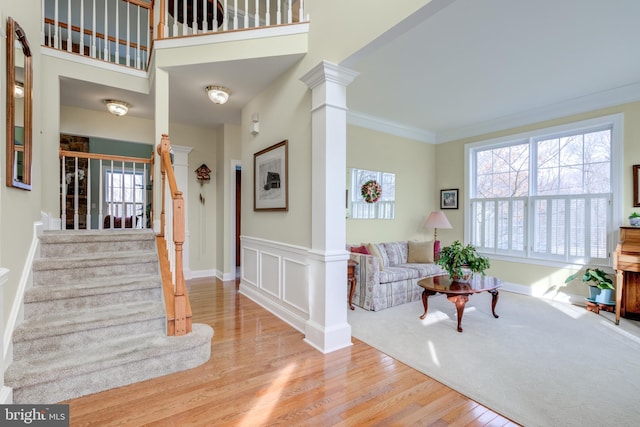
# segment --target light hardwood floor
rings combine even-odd
[[[296,426],[408,426],[518,426],[516,424],[417,371],[354,338],[353,346],[324,355],[306,344],[301,333],[237,292],[237,283],[199,279],[188,282],[194,323],[207,323],[214,328],[211,359],[202,366],[186,371],[68,401],[72,426],[262,426],[273,425]]]

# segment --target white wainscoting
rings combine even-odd
[[[276,242],[241,236],[241,270],[240,293],[246,296],[267,309],[295,328],[304,333],[305,325],[309,318],[309,296],[310,266],[309,256],[307,248],[284,244]]]

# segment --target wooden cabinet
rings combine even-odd
[[[60,186],[61,189],[66,188],[66,193],[62,198],[64,205],[66,216],[66,229],[74,229],[75,225],[76,206],[78,217],[78,228],[83,229],[87,229],[87,195],[88,159],[77,159],[77,171],[78,175],[77,186],[77,206],[75,201],[76,193],[76,181],[75,177],[76,167],[76,158],[66,156],[64,165],[65,169],[65,184]],[[71,135],[60,135],[60,146],[61,150],[85,152],[89,152],[89,138]]]
[[[640,227],[621,227],[620,232],[620,241],[614,255],[614,267],[616,271],[617,282],[616,285],[616,324],[621,316],[626,318],[635,319],[640,319]]]

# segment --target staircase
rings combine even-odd
[[[40,239],[40,258],[33,262],[33,285],[24,295],[24,320],[13,332],[13,362],[5,372],[5,384],[13,389],[13,403],[44,404],[53,403],[196,367],[209,359],[213,330],[208,325],[194,324],[192,333],[179,337],[166,335],[167,326],[155,236],[151,230],[82,231],[45,231]]]

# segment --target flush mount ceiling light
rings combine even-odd
[[[123,101],[113,100],[105,100],[104,102],[107,108],[110,113],[116,116],[123,116],[127,113],[130,106],[129,104]]]
[[[223,104],[227,102],[231,93],[231,92],[228,88],[221,86],[214,85],[210,85],[205,88],[207,93],[210,100],[215,104]]]
[[[19,82],[15,82],[14,91],[14,97],[16,98],[20,98],[24,97],[24,87],[23,83]]]

